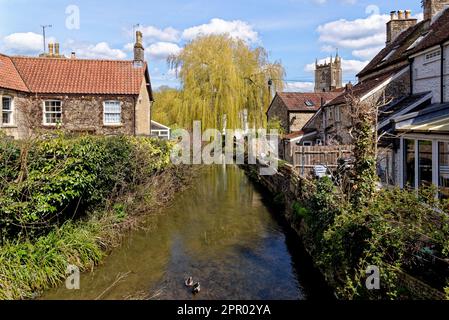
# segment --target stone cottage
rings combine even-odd
[[[2,108],[0,128],[7,135],[18,139],[25,138],[37,132],[45,132],[57,128],[73,132],[83,132],[104,135],[150,135],[151,109],[153,97],[148,67],[144,59],[144,48],[142,42],[142,33],[137,32],[136,43],[134,47],[134,59],[129,61],[115,60],[94,60],[78,59],[74,53],[68,59],[59,54],[59,45],[50,45],[49,53],[40,57],[24,57],[0,55],[0,97]],[[58,48],[57,52],[53,53],[53,48]]]

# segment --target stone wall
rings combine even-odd
[[[310,120],[315,113],[316,112],[290,112],[289,114],[290,132],[294,132],[301,131],[306,123]]]
[[[260,184],[264,187],[283,204],[284,209],[281,214],[298,234],[302,240],[305,249],[309,254],[313,261],[315,246],[313,236],[309,230],[308,226],[303,219],[299,225],[293,221],[293,204],[301,198],[300,193],[304,186],[305,180],[294,173],[293,167],[287,164],[280,167],[277,174],[265,176],[259,175],[259,167],[252,165],[244,165],[242,167],[252,179]],[[445,300],[445,294],[435,289],[418,279],[400,270],[399,275],[399,283],[417,299],[441,300]],[[333,279],[326,278],[327,283],[332,287],[335,283]],[[321,270],[322,274],[326,274]]]
[[[269,121],[276,118],[280,120],[281,121],[281,125],[285,133],[289,133],[289,124],[288,111],[284,103],[283,103],[281,98],[277,95],[276,95],[272,102],[272,103],[267,113],[268,121]]]

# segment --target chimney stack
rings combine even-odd
[[[411,10],[398,10],[396,19],[396,12],[392,11],[390,14],[392,19],[387,23],[386,30],[386,37],[387,39],[386,44],[387,46],[393,42],[403,31],[417,24],[417,19],[411,18]],[[405,17],[404,15],[405,12]]]
[[[144,51],[143,40],[143,36],[141,31],[137,31],[136,34],[136,42],[134,46],[134,62],[135,66],[143,66],[144,60],[145,62]]]
[[[430,20],[437,14],[441,11],[448,7],[449,7],[449,0],[423,0],[424,16],[424,20]]]

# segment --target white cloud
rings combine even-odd
[[[157,28],[153,26],[143,26],[145,27],[140,27],[139,29],[143,34],[145,40],[149,42],[159,41],[170,42],[178,42],[180,37],[180,32],[177,30],[171,27],[169,27],[162,29]]]
[[[384,45],[386,40],[385,25],[389,19],[389,15],[383,15],[373,14],[368,17],[349,21],[345,19],[330,22],[319,26],[317,30],[319,34],[319,41],[343,48],[364,48],[368,46],[377,46]]]
[[[248,43],[255,43],[259,41],[259,37],[257,32],[253,28],[253,27],[246,22],[238,20],[230,21],[226,21],[218,18],[214,18],[207,24],[192,27],[184,30],[182,34],[182,38],[186,40],[191,40],[199,36],[203,35],[218,34],[222,34],[226,33],[235,38],[240,39]]]
[[[366,61],[352,60],[342,59],[342,66],[343,72],[344,74],[353,73],[357,73],[363,69],[368,63],[370,61]],[[314,72],[315,70],[315,63],[311,63],[306,65],[304,70],[308,72]],[[322,59],[317,62],[320,64],[324,64],[322,63],[328,62],[328,59]]]
[[[111,48],[109,44],[105,42],[101,42],[96,44],[85,44],[77,43],[72,40],[68,40],[68,46],[72,49],[69,51],[74,51],[78,57],[82,58],[95,59],[124,59],[127,57],[126,53],[119,49],[115,49]]]
[[[173,54],[177,54],[182,50],[178,45],[174,43],[164,42],[158,42],[151,45],[147,48],[145,50],[147,55],[151,58],[160,60],[165,59],[169,56]]]
[[[319,35],[319,41],[323,43],[321,50],[324,52],[331,52],[336,50],[333,48],[351,49],[354,57],[364,61],[352,60],[344,60],[342,64],[346,63],[346,70],[344,64],[343,67],[344,71],[356,70],[365,64],[367,60],[371,60],[381,49],[385,47],[386,35],[386,24],[390,19],[390,15],[380,14],[380,10],[378,6],[374,5],[368,5],[365,11],[368,15],[366,18],[361,18],[353,20],[342,19],[326,23],[316,28]],[[422,20],[422,13],[413,16],[418,20]],[[355,2],[349,0],[345,2]]]
[[[313,92],[314,90],[314,83],[312,82],[286,82],[284,91],[287,92]]]
[[[12,52],[14,54],[34,54],[39,53],[43,51],[43,36],[32,32],[25,33],[14,33],[4,37],[3,40],[3,50]],[[47,43],[52,42],[56,42],[54,37],[47,38]]]

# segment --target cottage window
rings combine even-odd
[[[336,106],[335,109],[335,120],[336,122],[340,122],[341,120],[341,110],[340,106]]]
[[[62,102],[57,100],[51,100],[49,101],[45,101],[44,104],[44,125],[56,125],[61,123],[62,121]]]
[[[121,124],[121,105],[119,101],[108,101],[104,102],[104,124],[107,125],[117,125]]]
[[[404,157],[405,161],[404,172],[404,185],[411,188],[415,188],[415,140],[404,140]]]
[[[440,197],[444,199],[449,199],[449,142],[439,142],[438,146],[439,170],[439,179]]]
[[[439,60],[441,54],[440,50],[436,50],[436,51],[431,52],[425,55],[425,61],[426,63],[434,61]]]
[[[327,116],[329,123],[333,120],[333,108],[329,107],[327,110]]]
[[[2,96],[2,125],[12,125],[13,123],[13,101],[11,97],[4,96],[3,98]]]
[[[432,185],[432,179],[433,181],[432,172],[432,164],[433,166],[432,157],[432,141],[424,141],[420,140],[418,143],[418,152],[419,166],[418,170],[419,186],[422,187],[427,187]]]

